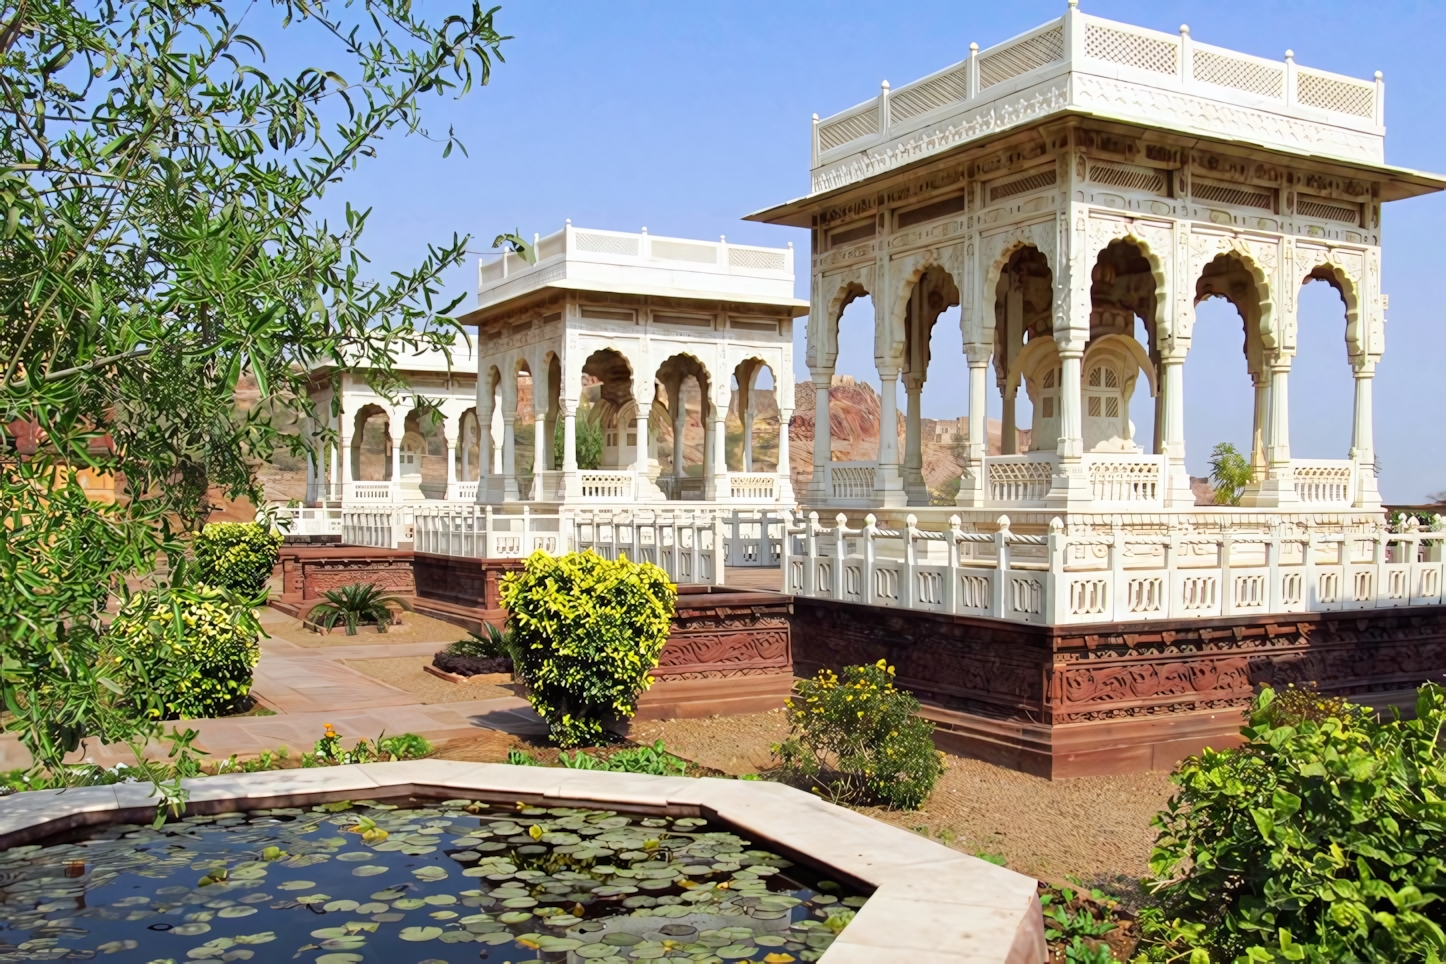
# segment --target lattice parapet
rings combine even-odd
[[[928,155],[1060,112],[1082,108],[1167,129],[1184,128],[1286,149],[1384,163],[1381,83],[1337,75],[1197,43],[1183,30],[1178,36],[1085,15],[1073,9],[1065,17],[984,50],[891,92],[886,83],[875,99],[814,123],[814,192],[831,190]]]

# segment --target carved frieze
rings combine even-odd
[[[819,193],[841,187],[969,141],[985,134],[1002,130],[1064,108],[1068,103],[1068,90],[1065,84],[1057,80],[1024,91],[1017,95],[964,113],[946,125],[939,125],[883,149],[848,158],[814,172],[812,179],[812,193]]]

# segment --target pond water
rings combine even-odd
[[[865,898],[719,825],[697,818],[667,818],[579,808],[496,807],[463,800],[414,800],[365,801],[188,817],[162,826],[109,825],[62,844],[13,848],[0,856],[0,961],[103,959],[116,964],[178,964],[200,960],[302,961],[317,964],[441,964],[445,962],[704,962],[749,961],[777,963],[817,960]]]

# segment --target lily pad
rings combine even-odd
[[[352,869],[352,875],[360,877],[367,877],[379,875],[387,872],[388,868],[380,865],[363,865]]]
[[[303,880],[292,880],[282,882],[276,885],[277,889],[287,891],[303,890],[312,888],[316,886],[315,882]]]
[[[433,926],[415,926],[402,928],[398,935],[401,940],[411,942],[424,942],[440,938],[444,932],[442,928]]]

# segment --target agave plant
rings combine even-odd
[[[389,603],[399,598],[395,595],[384,593],[380,587],[374,584],[353,584],[333,590],[325,591],[323,595],[325,601],[312,608],[307,620],[330,631],[339,621],[345,623],[347,635],[355,635],[358,624],[364,622],[375,623],[379,632],[386,633],[386,628],[393,620],[393,613]]]

